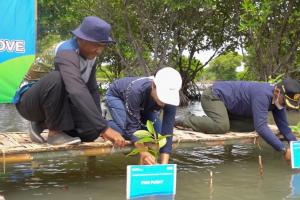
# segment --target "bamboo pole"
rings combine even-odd
[[[5,155],[5,151],[6,150],[2,149],[2,153],[3,167],[3,172],[5,175],[6,171],[6,164]]]
[[[210,199],[213,199],[213,172],[211,169],[209,172],[210,180],[209,192],[210,191],[209,193]]]
[[[258,159],[259,165],[259,172],[262,179],[263,176],[263,171],[264,173],[263,168],[262,156],[260,154],[258,158],[260,159]]]

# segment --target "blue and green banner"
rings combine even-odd
[[[36,36],[35,19],[35,0],[8,0],[10,1],[0,0],[0,7],[2,11],[0,14],[0,103],[11,103],[14,95],[25,75],[34,61],[35,57]]]

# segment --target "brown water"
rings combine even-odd
[[[178,165],[176,200],[212,199],[215,200],[239,200],[268,199],[272,200],[279,199],[300,199],[300,171],[291,169],[283,159],[280,153],[276,152],[267,145],[263,145],[261,151],[256,145],[232,145],[234,146],[194,147],[182,149],[180,147],[174,150],[172,157],[171,162]],[[122,153],[109,156],[89,158],[85,157],[53,159],[46,159],[35,162],[19,164],[10,164],[5,167],[6,174],[0,164],[0,200],[2,195],[7,200],[27,200],[70,199],[74,200],[85,199],[93,200],[98,199],[118,200],[125,199],[126,195],[126,166],[129,164],[137,164],[137,159],[133,157],[128,158]],[[27,123],[19,117],[17,113],[11,105],[0,105],[0,132],[9,131],[21,131],[27,129]],[[260,154],[263,160],[263,174],[260,174],[258,160]],[[184,110],[189,110],[198,111],[192,106]],[[210,175],[211,170],[213,174],[212,179]]]

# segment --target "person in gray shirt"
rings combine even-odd
[[[48,139],[47,142],[54,145],[67,144],[75,144],[84,141],[88,142],[93,141],[101,135],[105,139],[112,141],[116,146],[123,147],[125,143],[125,139],[116,131],[108,127],[106,120],[102,117],[98,87],[96,80],[96,68],[95,63],[96,57],[100,55],[108,44],[115,43],[110,36],[111,26],[103,20],[94,16],[87,16],[83,21],[79,27],[71,32],[75,37],[63,42],[56,48],[54,64],[55,70],[47,74],[35,83],[28,83],[23,85],[17,93],[14,99],[17,109],[22,116],[31,122],[31,127],[30,137],[34,142],[43,143],[45,141],[41,134],[44,129],[49,129]]]

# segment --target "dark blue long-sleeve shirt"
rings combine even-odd
[[[220,81],[214,83],[213,87],[213,91],[224,103],[229,113],[240,116],[249,117],[253,117],[254,125],[255,129],[261,137],[275,149],[278,151],[282,151],[285,147],[283,143],[276,137],[268,126],[268,111],[272,111],[275,123],[282,134],[287,141],[293,141],[297,140],[288,125],[286,113],[286,109],[279,110],[274,106],[272,104],[273,91],[275,86],[271,85],[268,83],[255,82],[239,81]]]
[[[126,78],[116,80],[110,85],[109,90],[109,94],[119,98],[124,102],[126,109],[127,115],[125,133],[126,137],[130,138],[134,143],[138,139],[132,134],[141,128],[141,124],[140,123],[144,114],[151,112],[155,110],[160,110],[160,108],[152,98],[150,94],[151,92],[151,87],[153,80],[151,77],[124,77]],[[176,106],[166,104],[163,108],[163,114],[162,125],[160,134],[165,135],[173,135],[173,129],[176,112]],[[172,137],[167,137],[167,144],[162,148],[160,150],[161,153],[171,153],[172,149]],[[127,108],[126,103],[128,106]]]

